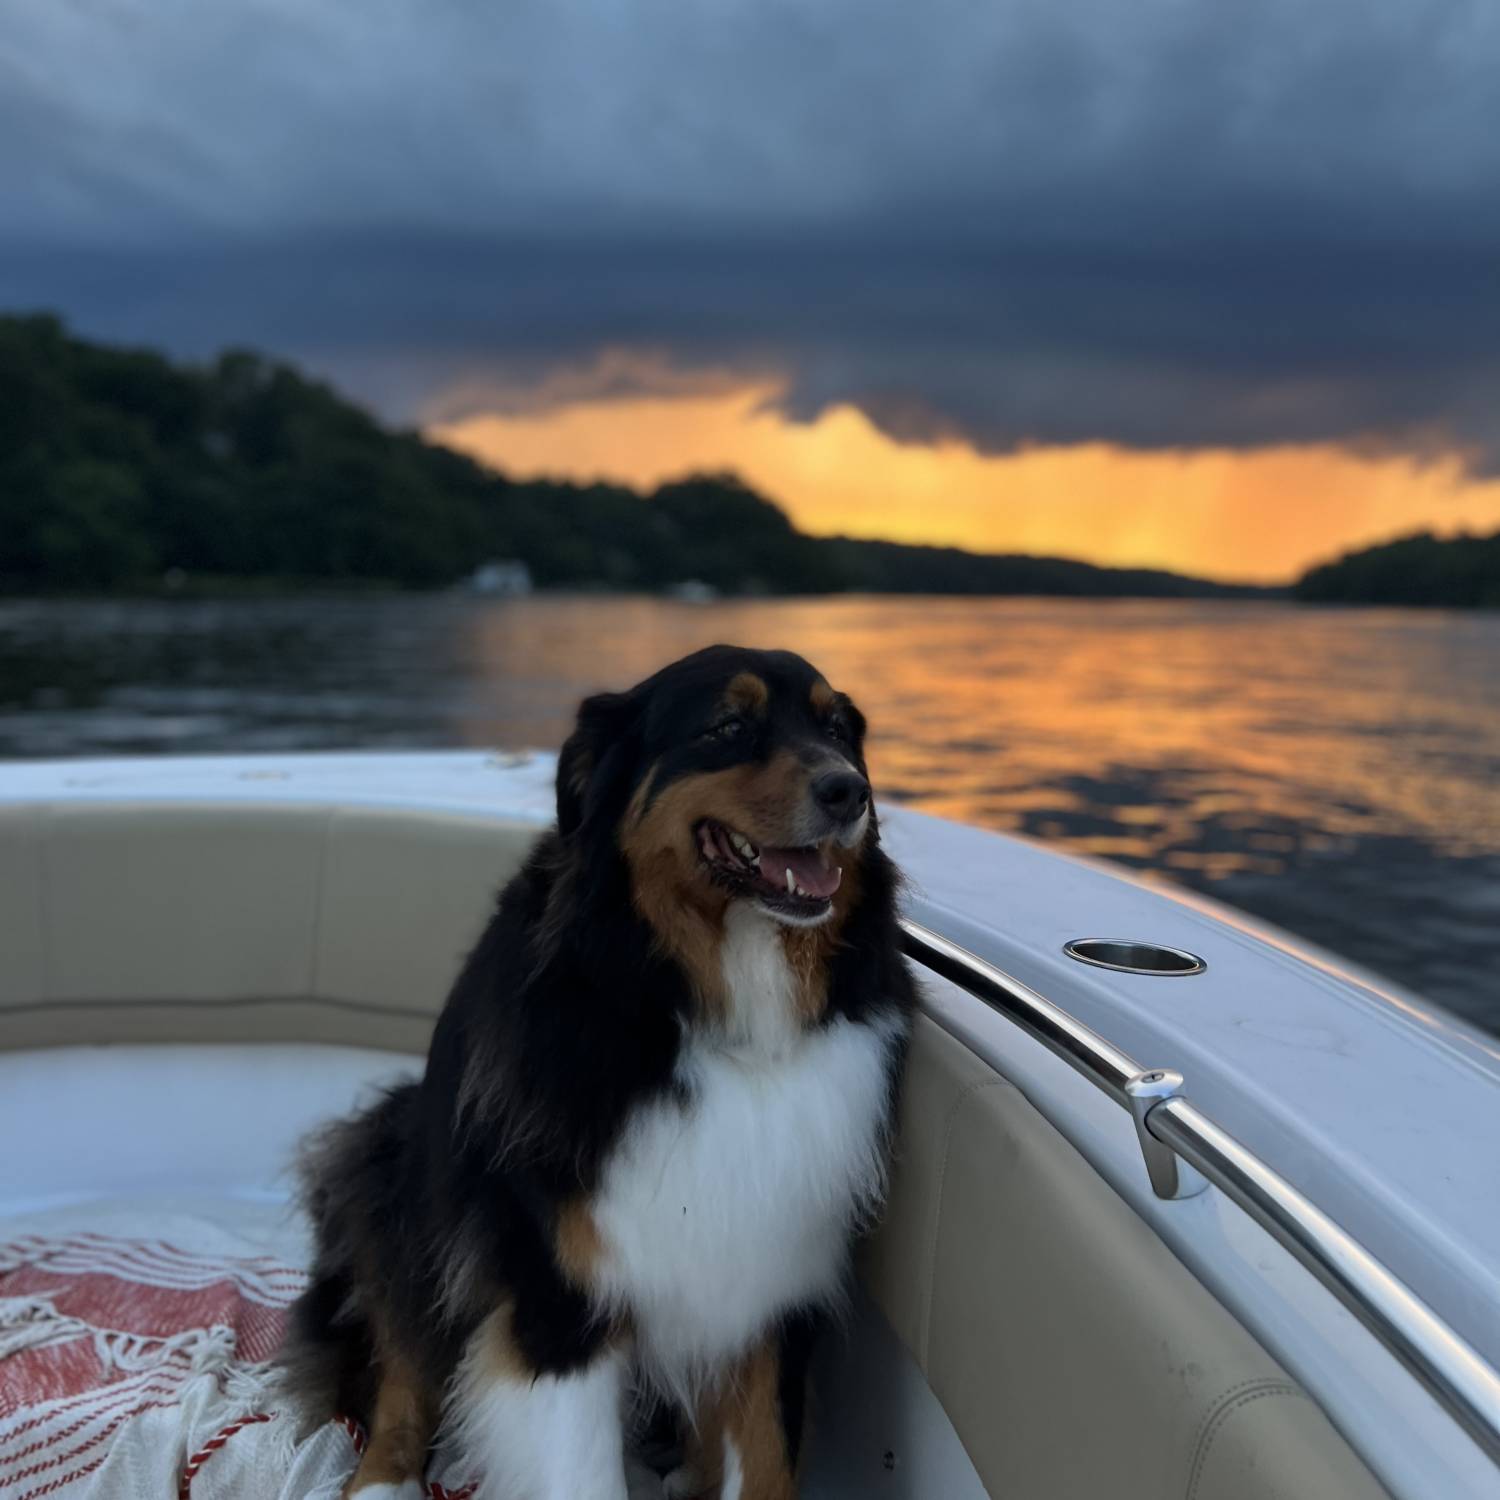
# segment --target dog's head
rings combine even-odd
[[[627,692],[586,699],[558,764],[559,831],[583,859],[622,854],[638,908],[647,914],[681,905],[704,913],[744,900],[789,926],[819,926],[837,910],[843,885],[856,868],[873,820],[863,749],[865,723],[858,709],[807,662],[794,654],[715,646],[685,657]]]

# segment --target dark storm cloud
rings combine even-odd
[[[0,1],[0,301],[58,306],[89,330],[201,353],[233,340],[301,356],[402,418],[462,399],[509,400],[562,364],[588,365],[603,345],[657,349],[668,367],[781,373],[795,415],[852,399],[896,434],[962,433],[983,446],[1102,439],[1143,446],[1333,440],[1426,449],[1460,443],[1483,469],[1500,468],[1500,13],[1488,0],[1201,0],[1051,0],[873,6],[864,0],[469,5],[452,0],[236,0],[209,7],[187,0]]]

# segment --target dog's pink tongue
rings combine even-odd
[[[836,891],[841,881],[842,869],[831,862],[826,862],[821,852],[815,849],[763,848],[760,853],[759,866],[761,876],[773,885],[785,888],[788,868],[796,884],[813,897],[828,898]]]

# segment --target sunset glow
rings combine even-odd
[[[962,442],[900,443],[885,434],[854,406],[834,406],[809,423],[795,422],[770,405],[777,387],[765,384],[704,392],[582,399],[540,410],[477,415],[429,426],[427,434],[518,477],[542,475],[612,480],[646,488],[691,470],[732,469],[785,508],[802,530],[964,546],[972,550],[1062,555],[1113,565],[1160,567],[1227,579],[1279,582],[1341,551],[1423,527],[1442,532],[1500,529],[1500,481],[1471,479],[1457,456],[1431,460],[1358,453],[1331,446],[1281,446],[1247,452],[1213,449],[1142,453],[1094,443],[987,455]]]

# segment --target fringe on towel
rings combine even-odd
[[[0,1298],[0,1360],[26,1350],[45,1348],[90,1335],[95,1331],[81,1320],[58,1312],[50,1295],[31,1295]]]

